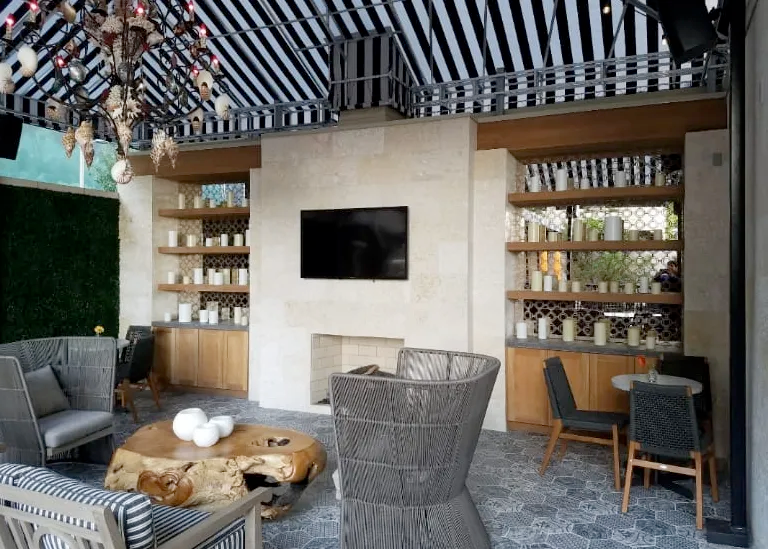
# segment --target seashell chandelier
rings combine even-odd
[[[93,159],[95,133],[114,140],[117,150],[117,161],[111,173],[117,183],[129,183],[134,175],[127,156],[137,124],[144,122],[149,126],[152,137],[151,157],[157,170],[166,156],[174,168],[179,150],[173,134],[182,123],[189,123],[196,134],[202,131],[205,108],[213,106],[218,116],[226,120],[229,116],[230,101],[219,62],[206,45],[209,39],[207,28],[196,19],[194,0],[189,0],[182,9],[175,2],[159,3],[154,0],[115,0],[108,5],[107,0],[87,0],[85,8],[78,10],[67,0],[34,0],[27,2],[29,12],[18,23],[9,15],[0,34],[0,93],[13,93],[20,77],[33,79],[46,98],[45,117],[69,126],[61,141],[68,157],[78,145],[89,167]],[[45,42],[43,28],[46,21],[53,16],[62,19],[60,30],[51,41]],[[38,78],[40,58],[53,64],[53,83],[43,84]],[[148,78],[143,63],[149,55],[164,72],[162,79]],[[148,102],[147,86],[151,81],[153,97],[160,97],[161,101]],[[19,68],[19,77],[15,78],[11,56],[14,51]],[[99,59],[97,68],[89,67],[84,61],[95,56]]]

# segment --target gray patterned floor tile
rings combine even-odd
[[[547,537],[547,543],[551,546],[558,549],[588,549],[589,541],[575,534],[552,534]]]
[[[699,549],[699,545],[696,541],[689,538],[685,538],[676,536],[662,536],[656,538],[656,547],[663,549]]]
[[[578,523],[572,525],[571,532],[584,538],[589,540],[598,539],[610,539],[610,530],[596,523]]]

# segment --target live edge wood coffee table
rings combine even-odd
[[[274,498],[262,506],[262,517],[268,519],[276,518],[287,512],[310,482],[324,470],[326,462],[326,451],[317,440],[300,432],[261,425],[236,425],[231,435],[210,448],[199,448],[192,443],[180,440],[173,434],[171,421],[164,421],[140,428],[113,454],[105,480],[105,487],[110,490],[137,491],[150,496],[154,502],[165,505],[214,510],[245,496],[249,490],[262,486],[273,487]]]

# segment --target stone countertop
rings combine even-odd
[[[221,330],[234,331],[248,331],[250,326],[237,325],[230,321],[223,321],[217,324],[201,323],[197,321],[186,323],[175,321],[166,322],[164,321],[153,321],[151,326],[156,327],[176,328],[195,329]]]
[[[662,355],[670,356],[683,354],[681,346],[677,344],[657,344],[655,350],[646,350],[644,346],[636,347],[630,347],[623,343],[609,343],[604,346],[597,346],[591,341],[578,340],[573,342],[565,342],[560,339],[551,338],[546,340],[540,340],[536,338],[521,339],[507,338],[507,347],[551,350],[567,352],[575,352],[595,354],[607,354],[614,355],[635,356],[658,357]]]

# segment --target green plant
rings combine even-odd
[[[616,252],[588,252],[581,254],[576,254],[571,263],[570,273],[572,279],[579,280],[596,285],[599,281],[635,282],[639,276],[652,270],[652,256],[648,254]]]

